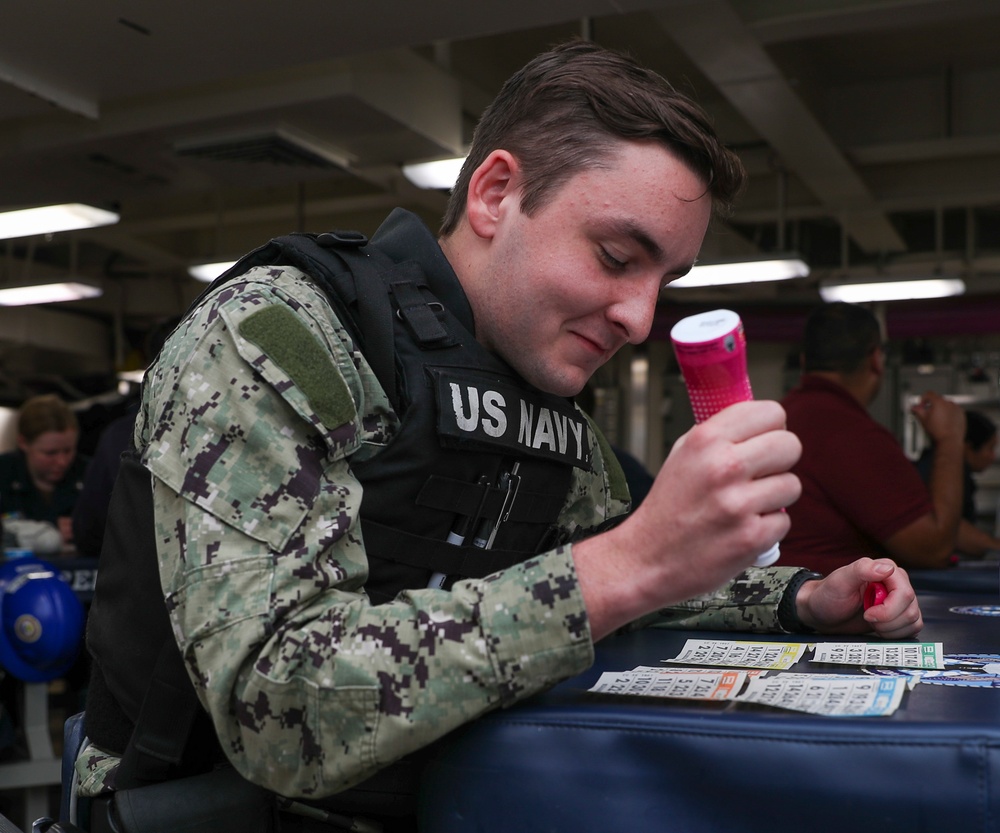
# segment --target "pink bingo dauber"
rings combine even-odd
[[[695,421],[702,422],[724,408],[734,403],[752,400],[753,396],[747,369],[745,332],[740,317],[734,311],[719,309],[686,317],[675,324],[671,330],[671,339],[690,399]],[[780,557],[778,543],[756,558],[755,566],[770,566]]]

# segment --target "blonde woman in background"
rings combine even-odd
[[[16,450],[0,455],[0,517],[6,520],[15,518],[50,522],[59,529],[64,545],[72,542],[72,510],[81,489],[87,461],[77,454],[79,427],[75,414],[57,395],[49,394],[32,397],[23,403],[18,414]]]

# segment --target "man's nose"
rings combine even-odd
[[[624,329],[628,343],[638,344],[646,340],[650,332],[659,295],[660,283],[657,281],[649,286],[630,285],[608,309],[608,318]]]

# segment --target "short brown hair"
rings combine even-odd
[[[67,430],[79,430],[78,421],[74,413],[64,401],[54,394],[46,394],[30,398],[23,403],[18,412],[18,434],[28,442],[32,442],[46,432],[63,432]]]
[[[844,302],[832,302],[815,307],[808,315],[804,330],[802,349],[802,367],[805,372],[822,371],[851,374],[860,369],[866,359],[882,342],[881,327],[874,313],[865,307]]]
[[[529,215],[538,210],[560,185],[581,170],[598,165],[612,153],[618,140],[650,140],[659,142],[682,159],[705,182],[717,213],[727,213],[747,178],[739,157],[722,145],[703,110],[656,73],[643,67],[626,55],[577,39],[537,56],[504,84],[493,103],[485,110],[474,133],[472,146],[450,198],[439,233],[444,237],[453,232],[464,212],[472,174],[494,149],[506,149],[518,159],[524,175],[522,210]]]

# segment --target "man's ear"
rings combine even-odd
[[[881,346],[876,346],[872,351],[870,355],[870,367],[875,374],[880,377],[884,374],[886,358],[886,354]]]
[[[466,212],[469,224],[476,235],[486,239],[492,238],[502,213],[501,209],[503,202],[514,194],[519,172],[519,166],[514,156],[507,151],[499,149],[493,151],[475,170],[470,179],[467,200]]]

